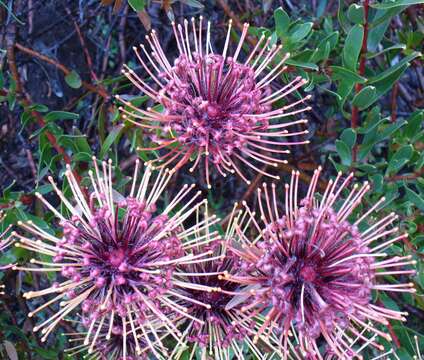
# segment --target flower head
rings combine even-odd
[[[32,259],[31,263],[39,267],[15,267],[19,270],[47,272],[58,272],[63,280],[43,290],[27,292],[24,296],[28,299],[49,294],[57,294],[47,304],[59,301],[62,309],[35,327],[34,331],[42,329],[43,341],[59,322],[74,310],[82,311],[82,322],[88,330],[84,342],[85,346],[96,341],[96,324],[107,322],[110,327],[121,326],[123,333],[130,332],[137,343],[138,329],[143,333],[150,328],[151,316],[164,323],[172,336],[179,340],[181,333],[170,319],[173,311],[183,316],[186,312],[172,300],[172,290],[180,286],[187,286],[186,281],[174,277],[175,266],[188,262],[203,261],[211,252],[196,254],[186,250],[185,242],[189,235],[195,234],[198,227],[196,223],[190,228],[184,230],[183,223],[203,202],[196,202],[200,192],[192,194],[193,186],[184,185],[171,201],[159,212],[158,207],[159,200],[172,174],[167,169],[156,173],[148,166],[138,182],[139,162],[137,164],[129,195],[125,197],[112,188],[112,164],[104,162],[102,172],[94,160],[95,172],[90,171],[91,193],[85,193],[78,184],[70,169],[65,173],[73,195],[73,202],[69,201],[50,177],[50,181],[56,193],[70,214],[69,217],[58,212],[40,193],[36,195],[59,220],[61,229],[58,237],[29,221],[18,224],[36,238],[17,235],[20,240],[16,245],[50,257],[52,261]],[[28,315],[32,316],[45,308],[44,304]],[[197,241],[190,236],[191,243]]]
[[[124,113],[123,117],[141,127],[156,132],[150,137],[158,146],[150,149],[170,148],[171,150],[154,161],[162,162],[161,167],[174,162],[178,169],[190,160],[195,161],[190,171],[195,169],[203,156],[206,180],[210,188],[209,169],[211,165],[222,175],[235,172],[246,181],[249,182],[239,165],[247,166],[257,171],[278,179],[278,177],[260,169],[266,165],[277,167],[279,162],[286,162],[275,155],[290,152],[284,147],[291,145],[307,143],[307,141],[290,141],[290,137],[307,133],[307,131],[299,130],[288,132],[287,128],[308,122],[304,119],[294,121],[273,123],[275,119],[279,119],[297,114],[310,109],[301,105],[309,96],[293,102],[288,102],[273,111],[272,106],[284,99],[307,82],[298,76],[288,84],[276,91],[271,90],[271,83],[286,70],[285,62],[290,54],[280,55],[281,46],[274,45],[270,46],[271,38],[266,39],[262,36],[248,56],[241,61],[241,49],[245,42],[249,27],[246,23],[235,50],[231,52],[230,34],[233,26],[230,22],[223,50],[219,52],[213,52],[210,36],[211,23],[208,21],[206,33],[203,28],[203,20],[201,16],[198,24],[193,18],[190,25],[186,19],[183,25],[172,24],[179,55],[171,64],[167,58],[155,30],[146,38],[151,50],[150,54],[144,45],[134,49],[142,66],[160,89],[156,90],[143,80],[132,70],[126,67],[123,72],[136,87],[163,107],[162,113],[150,107],[146,110],[138,109],[118,95],[117,99],[127,106],[121,109]]]
[[[7,227],[1,234],[0,232],[0,254],[4,253],[13,241],[13,237],[11,236],[6,236],[10,228],[11,227]],[[0,271],[4,271],[14,266],[12,264],[8,264],[6,265],[0,265]],[[1,284],[0,285],[0,295],[4,295],[4,291],[2,291],[5,287],[5,285]],[[2,223],[4,219],[4,214],[0,212],[0,223]]]
[[[295,333],[299,343],[294,351],[310,359],[321,359],[319,347],[322,342],[326,343],[326,356],[344,359],[359,357],[363,347],[370,346],[382,350],[383,346],[377,343],[377,335],[390,340],[390,335],[379,329],[378,324],[386,325],[390,319],[404,320],[405,313],[385,308],[372,302],[372,291],[415,292],[412,283],[384,284],[385,276],[414,275],[416,270],[402,269],[403,266],[416,264],[409,256],[389,257],[386,249],[392,244],[407,237],[406,233],[395,237],[398,227],[390,227],[397,218],[393,212],[368,227],[363,226],[384,201],[384,197],[352,223],[348,220],[371,187],[366,183],[362,186],[354,185],[346,199],[341,200],[340,194],[353,178],[352,173],[343,180],[340,172],[334,181],[330,181],[320,200],[314,195],[321,169],[317,169],[314,174],[306,197],[299,202],[298,188],[299,172],[293,172],[290,184],[286,184],[283,211],[278,206],[275,186],[270,190],[266,185],[258,191],[260,213],[263,226],[258,224],[246,204],[247,212],[252,215],[252,221],[261,233],[253,242],[245,236],[243,247],[232,246],[231,251],[242,259],[240,264],[245,274],[237,276],[228,276],[229,280],[246,285],[256,284],[257,288],[242,309],[246,314],[253,309],[268,310],[267,321],[278,325],[282,338],[282,348],[285,355],[291,346],[289,334]]]
[[[212,227],[219,219],[206,223],[203,236],[204,240],[195,244],[195,253],[202,253],[206,251],[213,251],[212,261],[191,263],[179,266],[176,275],[187,278],[191,285],[187,287],[178,289],[176,297],[180,299],[180,304],[189,309],[190,318],[182,318],[181,327],[186,336],[185,341],[191,345],[190,353],[200,352],[203,359],[209,355],[217,359],[230,359],[233,355],[238,359],[244,359],[243,351],[247,347],[255,354],[262,358],[263,349],[252,343],[251,338],[264,321],[264,318],[259,315],[253,318],[247,318],[241,311],[241,303],[240,299],[249,294],[249,290],[241,292],[237,283],[227,280],[225,274],[238,272],[238,260],[226,251],[229,243],[234,241],[237,235],[235,231],[237,222],[242,214],[237,212],[235,207],[228,222],[227,231],[222,235]],[[268,346],[269,350],[273,349],[276,339],[264,336],[260,338]],[[186,347],[179,347],[171,355],[171,359],[179,359]],[[211,219],[206,213],[204,219]]]

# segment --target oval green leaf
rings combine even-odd
[[[361,110],[363,110],[369,106],[374,102],[374,98],[376,94],[376,88],[373,86],[366,86],[357,93],[354,97],[352,101],[352,105],[357,107]]]

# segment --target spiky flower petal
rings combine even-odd
[[[246,237],[242,240],[246,246],[241,247],[233,246],[231,251],[242,259],[241,263],[244,273],[236,276],[228,275],[228,279],[240,284],[248,285],[257,284],[255,294],[247,300],[243,309],[245,313],[258,309],[262,311],[268,308],[267,319],[269,323],[277,323],[282,337],[282,347],[285,358],[290,347],[289,333],[294,333],[299,343],[294,353],[312,359],[322,359],[319,347],[322,342],[326,343],[326,357],[341,359],[359,358],[362,350],[369,345],[383,351],[382,345],[377,342],[377,335],[390,340],[390,334],[379,329],[379,325],[387,325],[389,320],[405,320],[405,313],[372,303],[372,290],[380,291],[412,293],[416,291],[410,282],[387,284],[383,282],[386,276],[406,276],[415,274],[415,270],[401,268],[415,263],[410,256],[398,256],[390,257],[386,251],[391,244],[407,237],[406,233],[395,237],[398,227],[390,227],[398,217],[392,213],[366,227],[367,222],[384,201],[384,197],[362,215],[352,222],[353,212],[361,203],[364,196],[370,189],[368,182],[361,186],[355,184],[345,199],[341,199],[341,193],[353,179],[352,173],[343,180],[340,172],[334,181],[330,181],[320,200],[314,195],[321,168],[315,171],[305,199],[299,201],[298,186],[299,172],[293,172],[290,184],[285,184],[285,200],[281,210],[278,205],[275,186],[270,190],[265,184],[258,192],[259,204],[262,226],[254,218],[246,204],[247,210],[260,234],[253,242]]]
[[[0,254],[4,253],[7,249],[13,242],[13,237],[11,236],[6,236],[6,235],[10,229],[10,227],[8,227],[1,233],[0,234]],[[0,265],[0,271],[3,271],[13,267],[15,265],[11,264],[7,264],[5,265]],[[0,283],[0,295],[4,295],[4,291],[5,285],[4,285]],[[1,212],[0,213],[0,223],[2,223],[4,219],[5,215]]]
[[[168,335],[166,331],[161,330],[161,325],[153,320],[151,323],[154,328],[155,334],[160,334],[157,340],[151,330],[147,331],[140,326],[135,327],[135,330],[138,334],[136,342],[132,334],[132,330],[121,324],[116,324],[112,326],[106,322],[101,320],[96,322],[96,341],[87,345],[83,343],[87,335],[87,331],[76,332],[64,334],[68,337],[72,346],[64,351],[70,356],[74,357],[80,354],[87,356],[91,359],[104,360],[140,360],[153,359],[166,360],[170,358],[162,353],[163,350],[162,339]],[[82,325],[77,321],[71,321],[79,327]],[[123,328],[127,328],[125,333]]]
[[[305,119],[287,122],[273,121],[298,114],[310,109],[301,105],[310,96],[294,101],[287,101],[273,111],[272,107],[305,84],[307,80],[297,77],[288,84],[273,92],[270,84],[286,70],[285,62],[290,54],[281,55],[281,46],[274,45],[270,46],[271,38],[266,39],[263,35],[248,56],[242,60],[241,50],[245,43],[249,25],[245,24],[239,41],[232,55],[230,37],[232,26],[230,21],[223,51],[214,53],[211,42],[211,23],[207,22],[207,30],[202,29],[204,25],[202,16],[197,24],[193,18],[190,25],[186,19],[183,25],[172,23],[179,56],[171,63],[166,56],[155,31],[146,37],[151,53],[142,45],[134,49],[143,68],[156,84],[158,90],[151,86],[132,70],[127,67],[122,71],[138,89],[162,106],[162,112],[149,108],[145,110],[139,109],[121,97],[116,98],[126,106],[122,108],[124,119],[153,132],[151,138],[158,146],[146,150],[170,148],[169,152],[157,159],[164,166],[175,162],[177,169],[190,160],[195,161],[190,171],[195,169],[203,156],[206,180],[210,188],[210,166],[223,176],[235,172],[246,181],[249,182],[242,168],[246,166],[272,177],[279,178],[261,169],[265,165],[277,167],[279,162],[286,162],[275,155],[288,152],[286,146],[307,143],[307,141],[290,141],[290,137],[306,134],[304,130],[287,131],[287,128],[306,123]]]
[[[227,230],[224,235],[220,235],[218,230],[212,226],[220,220],[215,219],[205,225],[205,230],[202,234],[203,241],[193,244],[196,253],[202,253],[206,251],[213,251],[212,261],[202,263],[198,262],[179,266],[175,276],[184,276],[193,286],[179,289],[175,295],[179,299],[179,303],[188,309],[192,319],[182,319],[181,328],[186,336],[184,343],[191,345],[190,354],[200,353],[201,358],[226,359],[236,358],[240,360],[244,360],[244,351],[248,348],[252,354],[256,354],[258,358],[265,358],[263,347],[256,346],[251,339],[264,321],[263,317],[259,315],[253,318],[247,318],[241,311],[241,302],[237,296],[240,296],[239,285],[226,279],[225,275],[229,272],[237,271],[238,260],[226,252],[229,243],[235,241],[237,222],[242,214],[236,211],[235,206],[228,222]],[[268,351],[279,350],[274,346],[279,339],[261,336],[261,340],[268,347]],[[180,346],[171,355],[171,359],[177,360],[181,358],[186,347]],[[211,219],[206,212],[203,218]],[[247,289],[241,297],[250,293]]]
[[[188,238],[192,241],[200,225],[195,223],[190,229],[183,229],[183,222],[204,203],[196,201],[201,193],[192,194],[193,185],[184,185],[169,203],[163,205],[163,211],[158,210],[159,200],[172,174],[167,169],[156,172],[147,166],[139,182],[139,162],[137,161],[129,195],[124,197],[113,189],[112,164],[103,162],[101,172],[94,158],[94,173],[90,170],[91,189],[89,193],[81,189],[69,168],[66,172],[66,177],[72,191],[73,201],[69,201],[50,177],[54,190],[69,213],[69,217],[58,212],[40,193],[36,195],[58,219],[61,227],[58,237],[29,221],[18,224],[33,236],[16,235],[20,241],[16,245],[50,257],[52,261],[32,259],[31,263],[38,266],[14,267],[18,270],[45,272],[58,272],[64,279],[43,290],[26,292],[24,296],[28,299],[55,293],[53,298],[28,315],[32,316],[54,302],[59,302],[62,307],[59,311],[35,327],[33,331],[42,330],[44,341],[59,322],[74,310],[82,311],[82,321],[88,330],[84,342],[85,346],[96,342],[97,324],[107,322],[109,327],[122,326],[122,333],[130,333],[136,344],[140,332],[155,329],[151,324],[152,318],[162,322],[172,336],[179,341],[181,333],[170,319],[173,312],[183,316],[187,312],[174,301],[172,294],[173,289],[191,285],[174,276],[175,266],[205,260],[211,252],[193,254],[185,243]],[[141,352],[141,347],[137,347],[137,352]]]

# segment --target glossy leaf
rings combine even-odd
[[[343,49],[343,61],[345,66],[352,71],[356,71],[359,56],[362,45],[363,38],[364,34],[364,30],[362,25],[354,25],[351,29],[347,35],[345,42],[345,45]]]
[[[81,79],[78,73],[74,70],[72,70],[69,74],[65,76],[65,80],[68,85],[72,88],[77,89],[81,87],[82,83]]]

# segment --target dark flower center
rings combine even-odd
[[[175,62],[173,69],[177,79],[170,80],[166,86],[166,93],[168,98],[163,98],[162,102],[168,114],[174,116],[175,120],[170,123],[170,127],[175,133],[181,143],[191,144],[207,150],[217,162],[220,158],[219,152],[224,151],[228,154],[232,153],[233,149],[241,146],[244,140],[236,134],[239,132],[244,134],[267,125],[268,121],[263,118],[259,121],[251,115],[264,113],[270,110],[270,105],[263,105],[259,102],[270,92],[267,86],[261,88],[257,86],[254,71],[251,67],[235,62],[230,58],[224,59],[221,55],[211,54],[200,57],[196,53],[193,59],[188,59],[186,55],[181,55]]]
[[[302,268],[301,269],[299,274],[301,279],[302,280],[306,282],[314,282],[317,276],[317,273],[314,268],[310,265],[306,265]]]
[[[124,260],[127,256],[125,251],[123,248],[119,248],[115,250],[114,250],[109,253],[109,261],[110,265],[114,268],[119,268],[119,267],[124,261]]]

